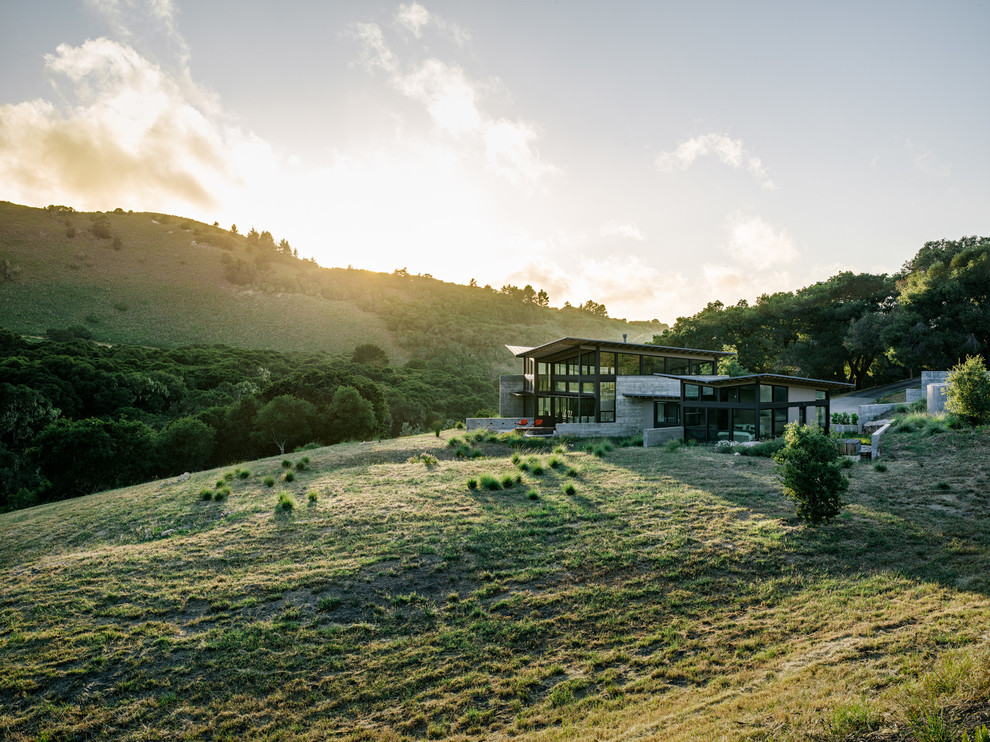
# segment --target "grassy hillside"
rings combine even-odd
[[[364,342],[381,346],[395,362],[452,348],[504,369],[511,361],[502,344],[541,343],[563,335],[618,338],[627,332],[630,341],[649,340],[663,328],[659,324],[608,319],[575,309],[560,310],[521,304],[518,300],[483,288],[448,284],[425,276],[380,274],[350,269],[322,269],[314,263],[276,252],[271,245],[204,224],[162,214],[117,212],[98,214],[31,208],[0,201],[0,264],[9,263],[8,277],[0,276],[0,327],[24,334],[41,334],[49,327],[87,326],[99,341],[165,346],[199,343],[221,343],[257,348],[348,353]],[[101,237],[94,233],[94,225],[101,217],[106,228]]]
[[[990,620],[990,535],[986,527],[990,433],[893,433],[884,466],[854,466],[847,510],[833,525],[812,529],[795,521],[766,460],[722,455],[705,448],[584,450],[522,452],[523,471],[502,442],[470,441],[484,456],[457,459],[448,433],[318,449],[290,483],[278,458],[0,515],[0,657],[0,733],[6,739],[326,739],[385,740],[439,738],[746,740],[953,739],[985,719],[990,698],[987,625]],[[523,480],[496,491],[465,484],[486,475]],[[231,494],[220,501],[201,497],[217,490],[218,480]],[[295,507],[275,509],[283,491]]]

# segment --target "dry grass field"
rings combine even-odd
[[[344,445],[273,458],[0,515],[0,736],[7,740],[161,739],[274,740],[532,739],[669,740],[956,740],[988,719],[990,635],[990,432],[892,432],[883,464],[853,466],[847,510],[830,526],[810,527],[796,522],[766,459],[718,454],[709,449],[580,448],[514,452],[504,441],[468,439],[457,457],[456,432]],[[486,490],[484,477],[510,486]]]

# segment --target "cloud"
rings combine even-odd
[[[181,86],[159,68],[125,45],[101,37],[76,47],[63,44],[45,58],[48,71],[72,82],[76,104],[60,109],[48,101],[38,100],[0,106],[0,182],[6,183],[9,197],[29,203],[46,200],[43,194],[64,192],[77,193],[76,204],[97,209],[125,197],[130,204],[155,203],[165,199],[199,205],[214,204],[212,193],[220,181],[230,178],[227,162],[229,151],[260,146],[252,137],[219,126],[188,100]]]
[[[86,4],[109,23],[116,37],[127,41],[130,46],[139,46],[146,49],[163,40],[168,44],[170,52],[176,59],[181,67],[187,67],[190,57],[189,47],[179,32],[177,20],[177,9],[173,0],[86,0]]]
[[[746,150],[741,140],[730,138],[727,134],[709,133],[681,142],[673,152],[664,152],[656,157],[656,165],[662,171],[685,170],[693,164],[696,159],[711,155],[715,156],[724,164],[736,169],[743,168],[753,176],[763,189],[772,189],[776,187],[765,170],[760,159]]]
[[[645,241],[645,237],[638,226],[630,222],[609,221],[601,226],[599,233],[601,237],[615,237],[634,240],[640,242]]]
[[[736,262],[741,262],[751,266],[773,267],[782,263],[792,263],[798,256],[798,252],[786,230],[775,228],[757,216],[746,217],[737,213],[729,215],[729,236],[727,251]]]
[[[758,216],[745,216],[739,213],[728,215],[726,228],[727,240],[722,251],[725,260],[705,263],[702,268],[705,295],[715,297],[727,304],[733,304],[742,299],[753,300],[763,294],[793,289],[796,280],[784,266],[793,263],[800,255],[786,229],[775,228]]]
[[[481,83],[470,78],[460,66],[433,57],[405,67],[389,46],[378,24],[356,24],[354,34],[362,43],[362,60],[369,71],[384,71],[392,87],[403,96],[423,106],[438,130],[453,137],[456,142],[472,144],[483,152],[489,168],[498,175],[514,185],[534,186],[546,176],[557,172],[557,168],[543,160],[536,147],[541,132],[536,124],[523,120],[492,116],[481,107],[481,100],[484,93],[501,85],[497,80]],[[421,14],[409,11],[413,18],[420,18]]]
[[[905,145],[914,168],[926,175],[938,179],[950,178],[951,172],[950,164],[943,161],[939,158],[929,149],[906,138]]]
[[[422,36],[424,28],[431,25],[460,46],[465,46],[471,39],[470,34],[460,26],[444,19],[436,14],[432,13],[423,6],[415,2],[401,5],[395,15],[396,21],[412,33],[417,39]]]

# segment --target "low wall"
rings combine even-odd
[[[620,423],[557,423],[555,435],[567,435],[577,437],[624,437],[638,435],[643,431],[642,427],[634,423],[624,425]]]
[[[881,436],[887,432],[890,428],[890,424],[886,424],[871,435],[871,459],[876,459],[880,457],[880,442]]]
[[[946,413],[945,401],[949,385],[946,383],[932,383],[927,386],[927,401],[928,413],[932,415]]]
[[[872,405],[861,405],[858,412],[860,429],[862,429],[862,425],[867,422],[884,418],[889,416],[897,406],[897,404],[874,404]]]
[[[496,432],[505,432],[513,430],[520,423],[520,418],[467,418],[465,422],[465,427],[467,431],[482,429],[486,429]]]
[[[681,440],[683,433],[683,429],[679,426],[674,427],[643,429],[643,443],[644,447],[650,447],[662,445],[671,440]]]

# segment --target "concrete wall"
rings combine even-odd
[[[890,424],[886,424],[871,435],[871,459],[876,459],[880,457],[880,443],[881,437],[890,429]]]
[[[644,447],[650,447],[662,445],[671,440],[678,440],[682,438],[683,434],[683,430],[681,426],[675,426],[677,427],[653,428],[643,430],[643,443]]]
[[[916,402],[927,398],[927,394],[923,387],[916,389],[909,389],[905,390],[906,394],[906,404],[912,404]]]
[[[945,402],[946,396],[949,386],[947,383],[930,383],[927,387],[927,408],[929,414],[941,414],[946,412]]]
[[[894,410],[898,404],[874,404],[872,405],[861,405],[859,408],[859,423],[861,430],[864,423],[874,420],[882,419],[888,417]]]
[[[929,384],[943,384],[947,382],[948,371],[923,371],[921,375],[921,389],[926,391]]]
[[[513,418],[470,418],[466,419],[465,426],[466,430],[469,431],[480,429],[485,429],[497,432],[505,432],[513,430],[518,423],[520,418],[515,417]]]
[[[524,409],[523,404],[523,397],[513,396],[512,392],[522,392],[524,387],[524,376],[520,374],[504,374],[499,377],[499,416],[504,417],[513,417],[518,418],[523,416]]]

